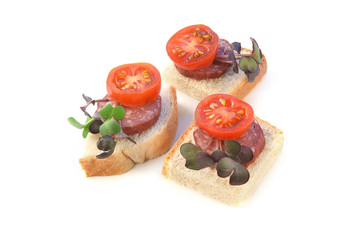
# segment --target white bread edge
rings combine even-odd
[[[238,186],[233,186],[229,184],[229,177],[225,178],[218,177],[215,169],[207,168],[198,171],[189,169],[185,167],[186,160],[180,155],[180,147],[183,143],[190,142],[195,143],[193,136],[193,132],[196,124],[194,121],[190,124],[183,134],[164,158],[164,163],[162,173],[165,177],[187,187],[189,187],[206,195],[231,206],[237,207],[241,204],[245,204],[252,194],[260,182],[264,175],[273,163],[280,153],[282,148],[284,139],[282,131],[273,126],[269,123],[256,117],[264,133],[266,143],[265,144],[265,148],[255,161],[248,168],[250,175],[250,179],[246,184]]]
[[[136,145],[126,139],[117,140],[115,152],[110,157],[103,159],[97,159],[96,156],[101,153],[96,147],[96,143],[99,137],[99,134],[91,134],[90,132],[85,140],[85,145],[83,157],[78,160],[87,177],[96,176],[104,176],[120,174],[124,173],[132,168],[137,163],[142,163],[146,161],[157,157],[167,152],[170,148],[175,135],[178,123],[177,101],[175,88],[169,86],[162,90],[160,94],[162,98],[161,110],[159,118],[153,126],[147,130],[138,134],[130,135],[136,141]]]
[[[190,78],[184,76],[178,72],[173,63],[167,66],[163,72],[162,77],[163,81],[173,86],[177,89],[194,98],[200,100],[212,94],[219,93],[224,93],[229,94],[235,96],[240,99],[243,99],[263,78],[267,71],[267,61],[264,55],[262,55],[262,64],[260,64],[260,73],[253,82],[249,82],[247,77],[243,71],[239,70],[239,73],[234,73],[231,66],[220,78],[209,79],[203,80],[197,80]],[[250,53],[251,50],[243,48],[241,53]]]

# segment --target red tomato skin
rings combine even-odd
[[[109,98],[118,102],[122,105],[134,107],[135,106],[139,106],[143,105],[148,102],[156,99],[160,92],[161,88],[161,77],[160,73],[155,66],[149,63],[139,62],[141,63],[133,63],[121,65],[114,68],[110,71],[106,83],[107,91]],[[144,68],[150,70],[154,78],[154,83],[152,87],[147,88],[142,91],[135,92],[129,93],[125,92],[117,87],[116,82],[116,76],[121,70],[127,68]]]
[[[219,41],[219,37],[211,28],[207,26],[202,24],[192,25],[184,28],[175,33],[168,41],[166,47],[167,53],[170,58],[174,63],[174,64],[183,69],[188,70],[192,70],[209,67],[214,61],[218,47]],[[206,56],[199,58],[194,58],[191,60],[184,58],[181,59],[176,56],[179,55],[172,52],[173,46],[175,46],[176,39],[181,37],[185,35],[190,32],[194,31],[198,28],[208,33],[212,36],[211,45],[209,49],[210,51],[206,53]]]
[[[247,103],[233,96],[226,94],[213,94],[203,99],[198,105],[195,111],[195,118],[196,122],[200,128],[204,130],[210,135],[215,138],[222,140],[233,140],[238,138],[245,133],[250,126],[253,121],[254,117],[254,112],[252,107]],[[205,107],[206,108],[213,102],[221,98],[227,101],[231,100],[234,107],[237,106],[244,110],[245,114],[243,115],[244,119],[240,121],[235,125],[226,127],[225,128],[221,127],[215,123],[215,118],[212,120],[207,120],[204,111]]]

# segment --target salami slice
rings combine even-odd
[[[146,130],[152,126],[158,119],[160,115],[161,109],[161,99],[160,94],[155,100],[140,106],[134,107],[123,106],[125,110],[125,115],[121,122],[122,131],[128,135],[139,133]]]
[[[192,78],[196,80],[200,80],[220,77],[226,72],[230,65],[231,64],[219,62],[214,61],[213,64],[206,68],[199,69],[193,70],[186,70],[179,67],[175,65],[176,69],[183,75],[187,77]],[[227,55],[231,52],[233,52],[233,51],[229,42],[223,39],[219,39],[219,46],[216,55]]]
[[[265,146],[265,138],[262,130],[258,122],[257,122],[255,118],[253,122],[248,129],[242,136],[235,140],[241,144],[246,146],[250,148],[253,152],[254,156],[253,160],[250,163],[254,161],[260,154],[263,150]],[[198,127],[193,133],[196,145],[198,145],[201,149],[203,151],[210,154],[215,150],[219,149],[224,151],[224,143],[220,140],[212,137],[205,131]]]
[[[235,141],[239,142],[242,145],[248,146],[253,152],[254,156],[254,160],[257,156],[259,156],[265,146],[265,138],[262,130],[259,124],[255,118],[253,122],[250,126],[246,132]]]
[[[159,95],[155,100],[147,103],[143,105],[134,107],[124,106],[125,113],[124,117],[120,122],[123,132],[127,135],[132,135],[146,130],[150,128],[158,119],[160,115],[161,109],[161,96]],[[98,102],[98,110],[105,106],[109,102]],[[109,101],[114,107],[120,104],[115,101]],[[107,96],[103,97],[107,99]]]
[[[210,154],[214,151],[212,150],[219,149],[215,147],[217,147],[217,143],[216,143],[218,139],[216,139],[211,136],[205,131],[198,127],[197,128],[193,134],[194,136],[195,144],[199,146],[202,151],[207,153]]]

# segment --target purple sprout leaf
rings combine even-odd
[[[208,167],[214,166],[215,165],[215,161],[213,160],[211,156],[204,152],[203,152],[200,151],[196,153],[194,163],[194,167],[200,170],[201,169]]]
[[[248,171],[245,167],[240,164],[237,164],[232,175],[231,176],[229,181],[230,185],[240,185],[244,184],[249,181],[250,175]]]
[[[253,152],[248,146],[244,146],[244,144],[241,148],[240,152],[237,155],[238,160],[239,158],[240,163],[245,163],[250,162],[253,158]]]
[[[228,157],[223,157],[218,163],[216,167],[217,173],[218,176],[224,178],[230,176],[234,169],[234,163],[232,159]]]

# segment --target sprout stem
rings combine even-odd
[[[225,62],[222,60],[227,60],[229,59],[228,55],[216,55],[215,60],[218,61]],[[240,59],[242,57],[252,57],[252,54],[242,54],[236,53],[234,50],[234,54],[236,59]]]
[[[94,105],[95,103],[102,102],[108,102],[112,100],[109,98],[103,98],[105,99],[92,100],[88,102],[87,103],[87,104],[79,108],[84,112],[84,114],[87,116],[91,117],[91,116],[86,110],[89,105],[92,104]],[[84,94],[83,95],[84,97]]]

